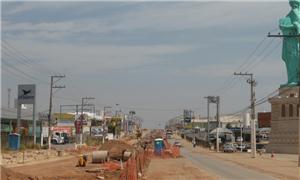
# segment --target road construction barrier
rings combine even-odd
[[[108,161],[109,159],[109,155],[108,151],[96,151],[92,152],[92,163],[103,163]]]
[[[124,164],[124,168],[121,172],[120,176],[120,180],[137,180],[144,172],[145,167],[149,164],[151,158],[151,154],[153,154],[153,150],[146,149],[146,150],[137,151],[136,153],[132,154],[132,155]]]
[[[171,157],[176,158],[180,156],[180,147],[179,147],[175,145],[172,146],[172,144],[171,146],[167,140],[164,141],[165,149],[162,157],[164,158],[168,158]]]
[[[123,152],[122,161],[127,161],[132,155],[132,153],[128,151],[125,151]]]

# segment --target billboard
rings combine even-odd
[[[60,120],[73,120],[74,122],[75,116],[74,114],[64,113],[54,113],[54,118]]]
[[[35,85],[33,84],[21,84],[23,85],[18,85],[18,103],[21,104],[33,104],[35,103],[36,89]]]
[[[184,110],[183,114],[183,118],[184,122],[190,123],[192,118],[192,111],[188,110]]]

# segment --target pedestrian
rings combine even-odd
[[[196,146],[196,142],[194,138],[192,142],[194,149]]]

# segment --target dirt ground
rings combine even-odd
[[[257,154],[257,158],[251,158],[251,154],[245,152],[227,153],[211,151],[206,148],[200,147],[193,148],[191,143],[184,140],[180,140],[183,146],[191,150],[195,153],[204,153],[211,156],[235,163],[242,166],[258,171],[272,175],[281,179],[287,179],[296,180],[300,179],[300,170],[297,164],[298,162],[297,155],[279,154],[275,154],[275,156],[273,159],[269,153],[264,153],[261,155]],[[176,138],[181,139],[180,136]]]
[[[188,160],[184,158],[180,157],[182,158],[170,158],[166,159],[156,158],[152,159],[144,177],[147,180],[198,180],[203,179],[207,180],[211,180],[218,179],[218,178],[200,169],[194,165]]]
[[[73,157],[67,158],[61,160],[55,161],[46,161],[42,163],[9,168],[5,168],[1,167],[1,179],[3,180],[26,179],[45,180],[55,179],[63,180],[67,180],[92,179],[97,179],[97,176],[105,177],[105,179],[118,179],[119,176],[118,171],[113,173],[107,173],[103,174],[103,172],[95,173],[89,173],[84,170],[91,169],[100,168],[100,164],[93,164],[89,162],[86,167],[76,167],[77,161],[77,157]]]

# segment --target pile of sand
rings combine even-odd
[[[109,140],[100,147],[99,150],[107,150],[111,159],[115,159],[118,160],[122,158],[122,152],[125,150],[129,151],[133,153],[135,151],[135,147],[124,142],[125,141],[115,140]]]

